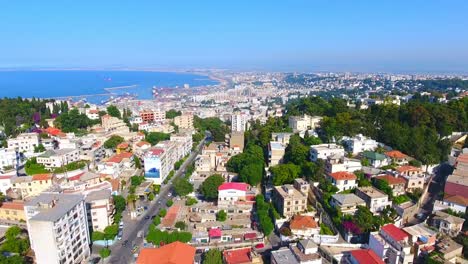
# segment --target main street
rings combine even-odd
[[[124,217],[124,224],[122,240],[117,242],[110,247],[112,253],[109,259],[108,263],[120,263],[124,264],[133,263],[134,261],[132,250],[133,245],[137,245],[141,248],[142,243],[150,224],[152,223],[151,217],[159,212],[160,209],[167,207],[165,202],[169,199],[168,195],[172,190],[172,186],[173,180],[182,176],[188,165],[192,163],[201,150],[206,140],[202,140],[196,148],[181,166],[172,179],[167,184],[162,186],[159,194],[152,202],[145,214],[141,215],[138,219],[131,220],[128,216]],[[144,236],[140,238],[137,237],[138,232],[142,230],[144,231]],[[123,246],[122,242],[128,239],[128,245]],[[145,219],[147,215],[150,218]]]

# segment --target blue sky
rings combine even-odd
[[[188,68],[194,67],[244,69],[308,71],[316,70],[363,71],[468,71],[468,1],[412,1],[327,1],[299,0],[283,1],[243,0],[229,1],[141,1],[27,1],[0,1],[0,67],[31,66],[70,67],[109,67],[114,66]]]

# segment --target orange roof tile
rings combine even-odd
[[[446,201],[461,205],[466,206],[468,206],[468,199],[460,195],[453,195],[445,194],[444,199],[444,201]]]
[[[401,173],[401,172],[412,171],[422,171],[421,169],[413,166],[407,165],[403,166],[401,166],[395,169],[397,170],[397,171]]]
[[[238,264],[251,263],[250,252],[251,254],[251,249],[249,248],[245,248],[241,249],[226,250],[223,252],[223,256],[226,264]]]
[[[339,180],[356,180],[357,178],[355,174],[353,173],[348,172],[344,171],[338,171],[340,172],[331,173],[330,176],[331,177],[338,181]]]
[[[37,174],[32,176],[32,181],[50,180],[52,177],[52,175],[50,174]]]
[[[390,151],[384,152],[386,153],[384,154],[391,158],[400,159],[402,159],[408,157],[407,155],[397,150],[394,150]]]
[[[174,224],[177,217],[178,211],[179,213],[180,206],[176,205],[170,207],[166,215],[163,219],[162,222],[162,226],[169,227],[170,227]]]
[[[109,162],[114,163],[118,163],[122,162],[123,159],[127,158],[127,159],[132,157],[134,155],[130,152],[124,152],[115,155],[111,157],[106,161]]]
[[[141,250],[136,262],[138,264],[152,264],[156,263],[163,264],[193,264],[196,249],[189,245],[177,241],[161,247],[159,248],[145,248]]]
[[[129,147],[129,144],[125,142],[118,144],[117,147],[119,149],[125,149]]]
[[[318,228],[318,224],[317,223],[312,216],[307,216],[297,215],[293,217],[293,218],[290,222],[290,228],[293,229],[303,229]]]
[[[389,184],[387,185],[392,185],[405,184],[406,182],[404,178],[399,177],[395,177],[392,175],[387,174],[387,175],[378,176],[375,178],[380,179],[385,181]]]
[[[141,141],[137,143],[136,146],[138,147],[142,147],[146,145],[152,146],[151,145],[149,142],[143,141]]]
[[[24,203],[22,202],[3,202],[0,206],[1,209],[18,210],[24,211]]]

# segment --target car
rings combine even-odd
[[[157,215],[152,215],[154,216],[151,216],[152,221],[155,217],[156,218]]]
[[[128,244],[128,240],[124,240],[126,241],[122,242],[122,246],[126,247]]]
[[[161,204],[161,201],[158,201],[158,204]]]
[[[100,257],[96,257],[94,258],[89,260],[88,263],[89,264],[96,264],[100,262],[101,258]]]
[[[144,219],[146,220],[150,219],[150,216],[148,215],[146,215]]]
[[[168,195],[168,197],[171,197],[172,195],[173,194],[169,192]]]
[[[143,208],[145,211],[149,209],[147,208],[149,207],[145,206]]]
[[[261,249],[265,247],[264,243],[260,243],[256,245],[255,246],[256,249]]]

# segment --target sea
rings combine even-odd
[[[111,96],[115,97],[120,95],[127,94],[135,95],[139,99],[153,99],[152,88],[172,88],[176,89],[187,84],[191,87],[213,85],[218,84],[218,81],[211,79],[207,76],[185,73],[165,72],[143,71],[96,71],[74,70],[36,70],[22,71],[0,71],[0,97],[47,98],[65,99],[69,97],[75,100],[80,100],[84,99],[92,103],[99,104],[109,100]]]

